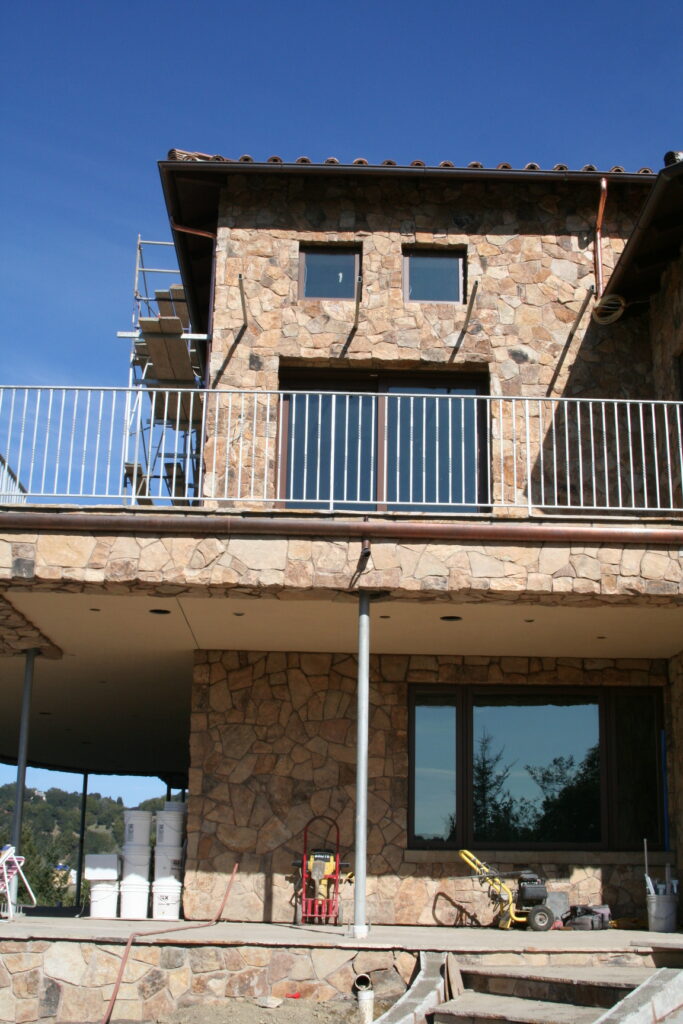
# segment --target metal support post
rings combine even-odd
[[[76,906],[80,906],[81,898],[82,883],[84,860],[84,850],[86,826],[86,808],[88,789],[88,772],[83,772],[83,780],[80,813],[80,824],[78,854],[77,865],[77,875],[75,900]]]
[[[15,805],[11,835],[11,843],[17,853],[20,852],[27,762],[31,699],[35,658],[38,653],[38,649],[29,649],[26,653],[18,748]]]
[[[356,787],[355,855],[354,914],[353,936],[359,938],[367,936],[369,932],[366,909],[367,841],[368,744],[369,722],[369,663],[370,641],[370,595],[362,590],[359,594],[358,654],[357,700],[357,764]]]
[[[38,653],[38,649],[28,649],[26,653],[22,700],[17,761],[17,775],[14,813],[11,832],[11,844],[15,849],[16,854],[20,854],[27,761],[31,700],[35,658]],[[17,904],[18,879],[15,875],[11,882],[7,896],[16,914]]]

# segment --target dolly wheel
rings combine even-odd
[[[546,931],[550,929],[555,921],[555,917],[550,908],[544,905],[539,905],[529,909],[527,920],[528,925],[532,930],[539,931]]]

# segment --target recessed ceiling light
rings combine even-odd
[[[455,615],[445,615],[440,617],[441,621],[445,621],[449,622],[454,621],[461,621],[463,617]]]
[[[233,612],[233,615],[237,617],[241,617],[245,615],[245,613],[241,611],[237,611],[239,612]]]
[[[392,617],[389,615],[380,615],[379,618],[384,619],[389,619]]]
[[[96,607],[91,607],[89,610],[92,612],[100,612],[101,609]]]
[[[161,608],[154,608],[149,610],[150,614],[162,615],[166,615],[170,614],[170,610]]]
[[[523,620],[526,623],[531,623],[535,622],[535,619],[531,618]]]

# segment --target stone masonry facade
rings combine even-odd
[[[569,332],[593,279],[593,234],[598,198],[597,186],[590,185],[367,181],[361,183],[233,175],[220,203],[211,367],[212,386],[277,390],[281,365],[434,368],[488,372],[493,395],[545,396],[552,383],[552,394],[647,397],[651,387],[651,357],[646,338],[631,336],[628,324],[606,333],[586,316],[566,353]],[[298,294],[299,252],[301,244],[354,245],[362,249],[362,295],[358,328],[349,343],[355,302],[306,299]],[[472,318],[463,338],[466,303],[410,302],[403,297],[402,256],[412,246],[464,253],[468,286],[479,283]],[[643,189],[618,186],[618,197],[607,205],[602,259],[607,276],[620,254],[643,201]],[[234,341],[243,324],[238,274],[243,275],[249,322],[236,345]]]
[[[225,998],[252,998],[267,995],[283,997],[297,993],[303,998],[321,1001],[351,997],[353,981],[358,973],[369,973],[379,995],[395,998],[403,993],[415,970],[417,956],[409,951],[368,951],[353,949],[201,945],[198,937],[197,945],[136,943],[132,948],[112,1015],[112,1021],[164,1022],[176,1012],[193,1006],[224,1005]],[[86,1024],[101,1020],[109,1002],[120,967],[124,944],[69,941],[30,941],[0,941],[0,1021],[15,1024],[67,1022]]]
[[[361,547],[360,541],[254,536],[190,536],[117,534],[45,533],[22,534],[20,542],[10,532],[0,535],[0,582],[7,589],[34,589],[172,595],[186,593],[219,595],[242,592],[265,596],[346,595],[357,570]],[[683,558],[678,543],[650,548],[643,544],[549,543],[447,541],[403,542],[398,539],[374,540],[368,567],[358,582],[361,587],[388,591],[395,597],[421,599],[588,604],[621,603],[664,604],[680,600],[683,589]],[[17,650],[27,645],[19,639],[27,627],[16,619]],[[17,574],[15,550],[21,546],[22,570]]]
[[[228,912],[230,919],[292,921],[295,875],[291,861],[301,854],[303,828],[313,815],[327,815],[338,821],[346,856],[353,842],[355,785],[355,717],[356,659],[351,655],[207,651],[197,653],[193,688],[187,858],[184,899],[186,917],[206,919],[214,912],[236,859],[240,865]],[[453,851],[412,851],[407,849],[408,777],[408,686],[412,683],[449,684],[666,686],[667,662],[495,657],[382,655],[371,658],[368,824],[368,915],[376,924],[490,924],[493,909],[476,881],[471,879]],[[567,893],[571,903],[609,903],[616,915],[642,912],[641,877],[632,854],[525,854],[526,861],[539,866],[553,888]],[[511,854],[494,854],[497,865],[506,870]],[[350,915],[352,885],[341,888]]]

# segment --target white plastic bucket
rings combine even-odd
[[[175,811],[158,811],[156,817],[156,839],[157,847],[176,848],[182,847],[184,828],[184,815]]]
[[[91,883],[90,894],[90,917],[101,919],[115,919],[117,915],[117,910],[119,887],[118,882],[106,881]]]
[[[175,920],[179,919],[180,913],[182,885],[180,882],[174,882],[170,881],[160,882],[155,881],[152,886],[153,898],[153,919],[168,919]]]
[[[176,881],[181,881],[182,852],[180,848],[160,847],[156,846],[155,851],[154,878],[155,882]]]
[[[152,812],[148,811],[134,810],[124,809],[124,844],[145,845],[149,845],[151,832]]]
[[[171,812],[186,814],[187,810],[187,805],[185,802],[178,800],[171,800],[169,801],[165,801],[164,806],[164,811],[173,811]]]
[[[678,898],[677,894],[661,894],[653,895],[648,893],[647,898],[648,926],[650,931],[674,933],[677,929],[677,918]]]
[[[129,844],[125,844],[123,848],[124,863],[123,864],[123,880],[128,882],[147,883],[149,879],[150,867],[151,847],[146,845]]]
[[[85,858],[85,867],[84,876],[87,881],[96,883],[103,881],[117,881],[119,877],[119,872],[120,866],[118,854],[88,854]]]
[[[149,909],[149,882],[123,881],[120,887],[121,898],[120,903],[120,917],[124,919],[147,919]]]

